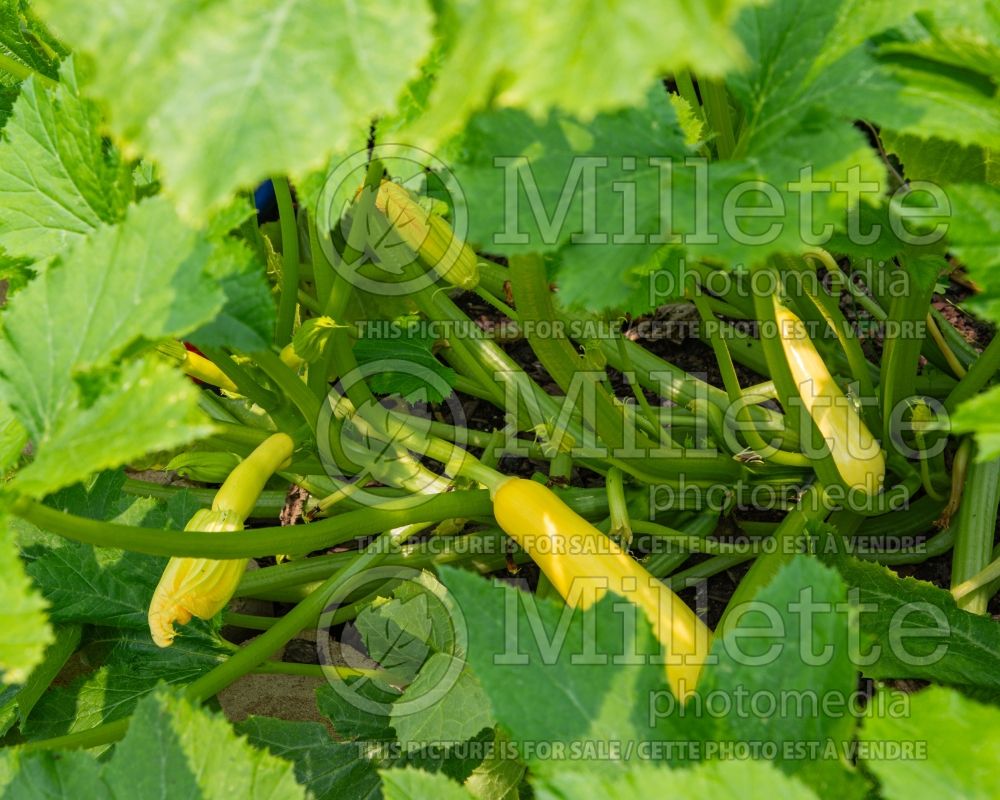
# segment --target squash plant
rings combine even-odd
[[[101,4],[91,0],[0,0],[0,267],[5,288],[0,336],[0,565],[0,796],[547,797],[606,797],[667,789],[694,795],[911,798],[944,789],[959,797],[992,797],[997,780],[1000,627],[997,622],[1000,445],[995,421],[1000,217],[1000,6],[995,1],[799,0],[582,4],[281,0]],[[680,346],[656,334],[683,323]]]

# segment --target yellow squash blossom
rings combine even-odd
[[[153,640],[160,647],[170,647],[175,637],[174,623],[186,624],[193,617],[209,619],[222,610],[235,591],[249,561],[245,558],[220,560],[200,558],[172,557],[168,563],[155,590],[148,610],[148,621]],[[184,530],[212,533],[241,531],[269,477],[291,458],[294,446],[293,440],[285,434],[279,433],[269,437],[231,472],[215,496],[211,510],[201,509],[191,517]]]
[[[148,621],[153,640],[159,647],[170,647],[175,637],[174,622],[185,624],[194,616],[203,619],[209,619],[222,610],[233,594],[245,570],[249,559],[235,559],[219,560],[200,558],[171,557],[156,588],[148,613]],[[238,519],[230,512],[201,509],[192,516],[185,529],[209,532],[230,532],[243,530],[243,521]]]

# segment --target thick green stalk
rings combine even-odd
[[[976,461],[974,457],[970,464],[960,506],[955,521],[956,533],[952,563],[951,585],[955,588],[983,570],[991,560],[995,537],[998,507],[1000,500],[1000,459]],[[960,607],[972,613],[985,615],[989,598],[984,591],[976,590],[962,596],[958,601]]]
[[[282,268],[280,294],[275,331],[275,342],[278,347],[282,347],[290,342],[296,314],[300,268],[298,231],[293,200],[288,182],[284,177],[272,177],[271,181],[273,185],[278,208],[280,229],[282,240]]]
[[[880,377],[881,404],[883,420],[882,440],[887,448],[893,440],[893,417],[899,405],[915,395],[916,377],[924,337],[916,335],[917,328],[925,323],[937,273],[932,263],[919,258],[904,262],[905,268],[899,269],[911,285],[911,291],[895,293],[890,304],[888,321],[895,329],[884,343]]]

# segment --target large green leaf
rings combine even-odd
[[[27,800],[65,796],[121,800],[128,798],[181,797],[203,800],[220,800],[233,797],[253,798],[257,800],[304,800],[307,791],[296,783],[292,765],[237,737],[223,717],[204,710],[167,690],[159,690],[138,705],[127,734],[109,759],[103,763],[84,752],[26,754],[7,758],[0,768],[0,787],[6,782],[4,797]]]
[[[75,69],[70,61],[62,70],[61,83],[53,89],[33,78],[26,81],[5,127],[0,145],[0,246],[11,256],[42,262],[64,251],[104,223],[113,223],[121,218],[132,196],[132,181],[128,165],[104,141],[100,133],[101,115],[95,104],[79,96]]]
[[[197,407],[198,389],[170,366],[149,358],[127,364],[108,380],[102,382],[100,396],[89,407],[71,406],[55,427],[41,441],[37,457],[14,478],[13,485],[23,493],[38,497],[83,479],[95,471],[116,467],[151,452],[169,449],[209,434],[213,429]]]
[[[996,0],[960,0],[947,4],[934,3],[928,12],[918,15],[919,22],[908,26],[879,49],[879,56],[884,70],[900,87],[893,104],[872,110],[872,116],[885,127],[925,139],[938,137],[965,145],[978,145],[995,150],[1000,144],[1000,8]]]
[[[207,433],[196,410],[196,388],[168,365],[153,360],[119,363],[120,358],[151,340],[182,335],[215,318],[223,303],[223,292],[206,271],[216,253],[208,238],[182,225],[165,200],[156,198],[133,207],[121,225],[99,228],[12,300],[5,317],[4,337],[0,342],[0,395],[28,430],[38,451],[36,462],[19,476],[23,491],[40,495],[77,481],[93,471],[113,467],[149,451],[177,446]]]
[[[295,722],[270,718],[253,716],[235,726],[236,730],[247,737],[252,744],[293,763],[298,781],[309,789],[316,800],[374,800],[379,797],[379,777],[372,762],[359,756],[363,745],[333,741],[323,724],[307,722]]]
[[[832,741],[840,754],[853,739],[856,722],[849,709],[858,683],[848,644],[849,622],[844,583],[836,572],[812,558],[800,555],[783,568],[746,609],[737,627],[713,643],[712,653],[718,660],[707,668],[696,690],[706,709],[728,697],[730,712],[720,716],[706,713],[707,725],[692,728],[692,735],[703,737],[706,742],[752,742],[773,747],[773,761],[782,771],[798,777],[823,797],[862,797],[865,793],[864,781],[844,762],[828,759],[805,759],[795,746],[824,747]]]
[[[911,697],[907,714],[875,716],[866,721],[861,733],[863,748],[860,752],[865,765],[878,777],[885,800],[932,800],[943,797],[960,797],[966,800],[989,800],[995,797],[1000,780],[1000,712],[996,707],[982,705],[948,689],[932,687]]]
[[[1000,624],[990,618],[969,613],[957,607],[950,593],[928,583],[910,578],[901,578],[887,568],[844,556],[828,556],[850,588],[848,599],[858,607],[860,629],[863,639],[859,654],[862,672],[874,678],[920,678],[948,684],[981,687],[995,690],[1000,688],[1000,672],[996,668],[1000,654]]]
[[[423,2],[388,0],[360,4],[339,0],[220,0],[208,3],[192,0],[150,5],[142,0],[119,2],[111,15],[99,0],[43,0],[36,5],[45,19],[70,45],[92,57],[93,77],[87,89],[106,103],[111,131],[133,151],[140,150],[163,166],[162,182],[185,217],[203,219],[205,212],[224,203],[234,190],[252,185],[271,173],[303,174],[324,164],[325,157],[345,145],[354,131],[380,113],[392,111],[398,94],[416,71],[430,44],[431,14]]]
[[[609,596],[585,612],[534,597],[509,586],[500,586],[456,569],[441,569],[441,578],[453,596],[457,608],[469,622],[468,660],[492,706],[493,714],[515,745],[528,748],[523,755],[529,761],[537,756],[533,743],[552,742],[569,745],[575,742],[609,740],[626,746],[659,738],[662,733],[649,718],[645,703],[623,702],[623,698],[649,697],[652,692],[666,691],[663,667],[650,656],[658,651],[649,626],[641,614],[634,620],[616,610],[623,601]]]
[[[217,666],[230,654],[211,631],[208,624],[199,622],[185,627],[184,633],[170,648],[159,648],[152,642],[148,631],[99,628],[88,634],[84,652],[88,661],[102,664],[96,670],[81,675],[64,685],[52,686],[38,701],[21,730],[28,739],[37,740],[88,729],[131,715],[140,701],[161,684],[186,685]]]
[[[79,378],[87,372],[110,366],[134,344],[182,334],[213,318],[222,305],[222,292],[204,273],[213,249],[206,239],[181,224],[163,199],[152,199],[134,207],[121,225],[104,227],[60,259],[60,264],[13,299],[5,316],[4,337],[0,344],[0,390],[25,424],[40,449],[47,435],[83,404]]]
[[[689,0],[669,0],[653,4],[630,0],[612,4],[579,0],[541,7],[526,0],[488,0],[484,2],[455,2],[452,33],[456,41],[445,57],[429,99],[429,112],[417,120],[408,134],[427,146],[435,146],[459,130],[472,112],[484,108],[494,99],[498,105],[522,108],[539,117],[555,107],[589,120],[598,112],[639,103],[649,82],[670,70],[694,66],[702,75],[718,75],[742,61],[741,47],[728,27],[745,0],[720,0],[708,4]]]

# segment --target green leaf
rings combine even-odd
[[[34,19],[26,15],[27,5],[26,0],[0,0],[0,50],[6,55],[12,56],[33,71],[40,72],[50,78],[56,78],[59,53],[54,53],[51,49],[53,43],[48,35]],[[42,47],[42,42],[49,48],[48,52]]]
[[[268,348],[273,339],[276,305],[267,280],[265,266],[242,241],[231,237],[217,243],[216,254],[209,266],[210,276],[219,283],[225,295],[225,304],[215,319],[188,336],[189,340],[199,345],[234,348],[243,352],[253,352]]]
[[[379,773],[383,782],[383,797],[387,800],[422,800],[433,797],[439,800],[473,800],[474,796],[465,788],[442,774],[434,774],[412,768],[384,770]]]
[[[29,432],[38,453],[36,461],[19,476],[23,492],[43,494],[79,480],[91,472],[118,465],[154,449],[166,449],[200,437],[208,431],[196,407],[196,389],[180,373],[155,360],[114,365],[124,355],[150,341],[183,334],[214,318],[223,303],[222,292],[205,271],[214,254],[212,243],[180,223],[165,200],[155,198],[133,208],[121,225],[98,229],[11,301],[0,346],[0,394]]]
[[[716,800],[772,800],[779,797],[791,800],[812,800],[819,797],[796,780],[785,776],[769,764],[750,760],[710,761],[690,769],[670,769],[647,763],[636,765],[626,773],[589,765],[575,766],[571,769],[560,767],[546,772],[533,782],[538,800],[630,800],[637,797],[671,797],[712,798]]]
[[[455,371],[440,362],[434,355],[431,349],[433,343],[425,340],[361,338],[354,344],[354,350],[359,366],[378,364],[380,368],[369,377],[369,385],[374,393],[386,395],[398,395],[412,403],[420,402],[441,403],[453,387],[457,376]]]
[[[727,78],[727,85],[745,114],[740,141],[748,149],[766,153],[768,146],[782,147],[782,137],[802,125],[816,108],[837,112],[843,119],[852,120],[859,116],[857,108],[877,107],[891,97],[894,84],[878,71],[860,46],[868,38],[904,20],[915,11],[933,4],[926,0],[777,0],[749,8],[740,16],[736,30],[750,58],[750,68]]]
[[[622,600],[608,596],[588,611],[570,610],[564,605],[535,598],[508,585],[498,585],[462,571],[442,568],[440,578],[450,591],[460,613],[469,621],[469,664],[490,701],[495,717],[514,743],[595,741],[640,742],[658,738],[659,732],[653,728],[644,703],[623,702],[623,698],[649,697],[653,691],[666,691],[663,667],[644,655],[658,652],[648,623],[640,613],[634,621],[620,612]]]
[[[139,149],[161,165],[163,185],[185,218],[203,219],[208,211],[223,204],[236,189],[251,186],[270,174],[300,175],[323,165],[325,157],[347,144],[355,130],[377,115],[394,110],[396,100],[430,46],[431,15],[424,3],[389,0],[358,5],[341,0],[253,0],[249,3],[232,0],[207,4],[193,0],[150,6],[141,0],[119,3],[112,18],[99,0],[42,0],[35,7],[65,41],[93,58],[93,77],[87,89],[106,103],[110,128],[131,150]]]
[[[16,464],[22,453],[28,441],[28,434],[24,427],[5,405],[0,404],[0,472],[4,472]]]
[[[989,460],[1000,456],[1000,420],[996,413],[997,405],[1000,401],[1000,387],[995,387],[961,404],[952,418],[953,431],[959,432],[974,433],[977,445],[977,457],[983,460]]]
[[[212,319],[223,303],[222,293],[205,272],[213,249],[207,240],[181,223],[164,200],[156,197],[132,208],[122,225],[103,227],[60,259],[59,263],[13,299],[5,315],[4,337],[0,344],[0,390],[41,449],[47,433],[55,429],[82,401],[76,376],[111,365],[133,345],[172,336],[177,337]]]
[[[969,301],[969,305],[979,313],[994,321],[1000,321],[1000,188],[976,184],[961,184],[948,187],[947,196],[951,205],[951,212],[947,219],[947,231],[952,251],[967,267],[971,277],[981,286],[983,293]]]
[[[969,80],[966,75],[935,61],[915,62],[904,56],[896,60],[884,55],[882,64],[886,74],[903,86],[895,94],[893,105],[868,110],[868,116],[885,127],[924,138],[937,137],[954,141],[962,145],[979,145],[994,149],[1000,141],[1000,104],[997,100],[997,86],[988,80],[976,79]]]
[[[936,183],[990,182],[995,184],[1000,178],[1000,167],[992,152],[977,146],[964,146],[938,138],[920,138],[912,135],[900,134],[883,130],[880,137],[886,150],[897,155],[902,165],[907,179],[929,181]]]
[[[28,523],[17,520],[15,529],[21,534],[22,548],[28,562],[27,571],[51,605],[50,618],[60,622],[81,622],[146,631],[148,605],[167,559],[109,548],[100,548],[56,538],[52,543],[32,544],[30,539],[37,534]],[[53,508],[80,516],[119,524],[179,530],[185,526],[187,510],[184,493],[176,495],[168,505],[153,500],[121,494],[125,476],[121,472],[100,474],[90,485],[70,487],[47,499],[46,504]]]
[[[46,647],[53,641],[53,634],[45,613],[48,604],[32,586],[25,573],[9,528],[4,524],[0,532],[0,557],[4,578],[0,585],[0,678],[6,684],[23,683],[28,677],[33,668],[42,660]]]
[[[265,749],[273,755],[292,762],[298,782],[307,788],[317,800],[364,800],[378,797],[379,777],[372,762],[358,756],[361,745],[339,743],[332,739],[324,726],[318,723],[290,721],[252,716],[235,726],[238,734],[245,735],[254,746]]]
[[[53,89],[32,78],[25,82],[5,127],[0,145],[0,246],[11,256],[32,259],[36,271],[44,267],[47,261],[89,235],[103,223],[113,223],[121,219],[132,197],[130,166],[114,150],[106,145],[100,133],[101,117],[96,105],[80,97],[73,62],[68,62],[62,71],[61,83]]]
[[[45,752],[19,758],[8,756],[8,764],[13,763],[11,779],[6,787],[5,798],[16,798],[20,800],[46,800],[66,796],[67,791],[74,796],[91,798],[95,800],[112,800],[113,796],[101,779],[101,770],[97,761],[90,755],[78,751],[60,752],[61,753]]]
[[[649,82],[672,70],[692,66],[702,75],[719,75],[742,61],[742,50],[729,28],[744,0],[723,0],[709,5],[688,0],[673,0],[652,4],[629,0],[608,6],[579,1],[545,7],[544,11],[527,2],[455,4],[453,19],[455,43],[445,57],[430,96],[428,112],[405,135],[432,149],[458,131],[470,115],[495,100],[496,105],[522,108],[538,118],[555,107],[588,120],[599,112],[639,103]]]
[[[489,708],[489,701],[476,678],[455,656],[444,653],[433,653],[422,666],[419,673],[395,705],[390,719],[399,741],[407,746],[463,742],[472,738],[494,724]],[[406,704],[428,697],[433,697],[433,704],[418,712],[406,711]]]
[[[873,111],[873,117],[885,127],[925,139],[935,136],[965,145],[980,145],[994,150],[1000,143],[1000,104],[997,100],[1000,89],[997,79],[1000,68],[1000,10],[995,3],[962,2],[944,5],[934,3],[928,12],[918,15],[919,24],[907,25],[904,36],[896,36],[880,48],[879,55],[884,71],[901,86],[893,104]]]
[[[96,670],[79,676],[66,685],[53,686],[41,697],[22,729],[27,739],[38,740],[89,729],[131,715],[140,701],[161,684],[184,686],[220,664],[231,652],[221,645],[206,623],[185,626],[183,635],[169,648],[160,648],[153,644],[148,631],[105,629],[97,629],[89,635],[84,651],[87,661],[102,664]]]
[[[296,783],[292,765],[238,738],[224,718],[200,708],[171,691],[161,689],[139,703],[125,738],[117,745],[111,758],[102,764],[89,754],[81,752],[27,754],[7,761],[7,769],[13,772],[4,797],[35,798],[66,796],[123,800],[130,798],[176,797],[214,799],[229,797],[258,798],[262,800],[304,800],[307,791]]]
[[[355,698],[349,692],[341,692],[330,686],[320,686],[317,692],[317,701],[320,712],[330,719],[338,738],[350,741],[389,742],[396,738],[389,722],[388,712],[375,710],[376,706],[353,702]],[[386,706],[395,698],[370,682],[362,686],[357,684],[351,687],[351,691],[376,704]]]
[[[199,409],[197,401],[198,389],[169,365],[149,359],[128,364],[120,374],[104,385],[101,396],[89,407],[70,409],[64,418],[45,438],[34,461],[17,474],[12,484],[25,494],[40,497],[54,490],[74,483],[97,471],[115,467],[151,452],[166,450],[210,434],[212,429]]]
[[[433,772],[440,771],[456,780],[465,781],[482,765],[481,751],[485,751],[488,741],[493,739],[492,731],[473,740],[475,746],[453,754],[450,747],[454,741],[424,749],[422,741],[409,746],[397,740],[389,718],[389,704],[399,697],[398,693],[390,694],[371,682],[354,684],[346,691],[329,686],[322,686],[316,691],[319,710],[329,718],[338,737],[354,743],[356,756],[371,764],[374,770],[409,765]]]
[[[402,695],[393,705],[389,720],[398,741],[411,750],[441,743],[453,744],[471,739],[494,724],[489,712],[489,702],[476,679],[465,666],[462,643],[456,636],[454,620],[455,608],[436,580],[424,572],[419,579],[401,582],[394,590],[392,599],[377,601],[363,610],[356,620],[356,627],[363,637],[370,656],[399,679],[409,682]]]
[[[707,667],[696,692],[707,704],[728,696],[731,710],[726,716],[707,715],[707,725],[691,729],[693,735],[705,737],[705,741],[770,743],[775,754],[774,763],[784,772],[798,777],[821,796],[860,797],[866,793],[863,781],[846,765],[827,759],[805,759],[793,749],[798,742],[823,745],[832,740],[840,747],[853,740],[855,724],[850,702],[857,688],[857,670],[849,658],[847,605],[844,585],[837,572],[806,556],[798,556],[785,566],[746,609],[735,629],[713,643],[712,653],[719,661]],[[746,707],[759,709],[746,714]]]
[[[1000,674],[995,668],[1000,658],[1000,624],[990,618],[969,613],[958,608],[950,593],[925,582],[909,578],[901,578],[885,567],[844,556],[823,556],[835,566],[849,586],[848,600],[858,607],[860,628],[864,641],[860,650],[862,671],[872,678],[914,678],[932,680],[940,683],[1000,689]]]
[[[42,660],[34,669],[23,685],[17,686],[10,686],[0,694],[0,738],[15,724],[24,725],[37,702],[63,669],[70,658],[76,651],[81,641],[82,627],[78,625],[54,626],[53,640],[46,649]]]
[[[736,266],[758,263],[774,252],[795,253],[815,247],[811,237],[824,226],[843,228],[857,201],[845,191],[814,191],[804,211],[800,193],[791,189],[804,180],[802,170],[808,169],[814,184],[885,183],[885,169],[877,154],[850,123],[826,112],[813,114],[808,124],[790,131],[782,127],[780,147],[767,140],[754,145],[739,159],[708,162],[692,157],[666,93],[658,88],[649,93],[646,107],[597,116],[589,125],[557,113],[538,123],[518,111],[487,113],[473,119],[464,138],[461,159],[453,166],[465,193],[456,204],[468,203],[470,238],[485,250],[504,254],[559,251],[557,277],[562,303],[596,309],[619,308],[646,291],[645,311],[651,307],[648,273],[678,269],[678,256],[708,258]]]
[[[995,796],[1000,779],[1000,763],[995,756],[1000,750],[1000,710],[968,699],[955,691],[939,687],[931,687],[912,696],[908,714],[876,717],[867,720],[861,732],[862,745],[870,745],[860,751],[866,765],[879,779],[884,800],[920,800],[947,797],[960,797],[969,800],[989,800]],[[905,753],[907,748],[920,747],[920,752],[911,758],[900,757],[884,747],[884,743],[897,743],[896,753]]]

